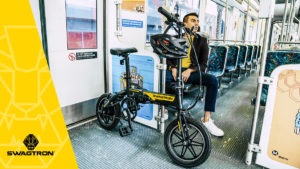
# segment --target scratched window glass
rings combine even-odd
[[[96,0],[66,0],[66,16],[67,38],[67,47],[69,50],[72,49],[93,49],[97,48],[97,19]]]
[[[146,42],[150,42],[150,36],[155,34],[159,34],[163,32],[163,25],[165,20],[163,16],[159,13],[158,12],[158,8],[163,6],[163,0],[149,0],[148,3],[147,23],[147,27]],[[174,15],[178,16],[179,19],[182,20],[184,15],[185,15],[190,12],[194,12],[199,13],[200,1],[201,0],[188,0],[184,1],[170,0],[168,5],[166,6],[169,6],[164,8]],[[176,34],[176,32],[172,29],[170,29],[169,34]]]
[[[162,33],[162,18],[161,14],[157,11],[159,7],[163,6],[163,0],[155,0],[151,1],[152,0],[148,1],[148,5],[147,22],[147,29],[146,38],[146,42],[150,42],[150,36],[156,34]]]
[[[223,39],[224,33],[225,14],[225,7],[211,0],[208,0],[206,6],[205,17],[204,21],[204,25],[202,31],[209,35],[210,38],[213,39]]]

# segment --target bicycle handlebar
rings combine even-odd
[[[158,12],[165,16],[169,22],[174,22],[178,25],[183,26],[183,22],[179,21],[177,17],[170,13],[168,11],[161,7],[159,7],[158,10]]]

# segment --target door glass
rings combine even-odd
[[[66,0],[66,16],[67,38],[67,47],[69,50],[72,49],[93,49],[97,48],[97,19],[96,0]]]

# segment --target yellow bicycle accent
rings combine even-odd
[[[178,123],[178,130],[181,131],[180,122],[179,120]]]

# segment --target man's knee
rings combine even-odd
[[[216,76],[210,75],[210,79],[209,77],[210,81],[209,83],[212,87],[217,88],[218,88],[219,83],[218,78],[214,77]]]
[[[214,83],[213,81],[214,85],[218,86],[219,82],[218,78],[214,77],[214,81],[213,79]]]

